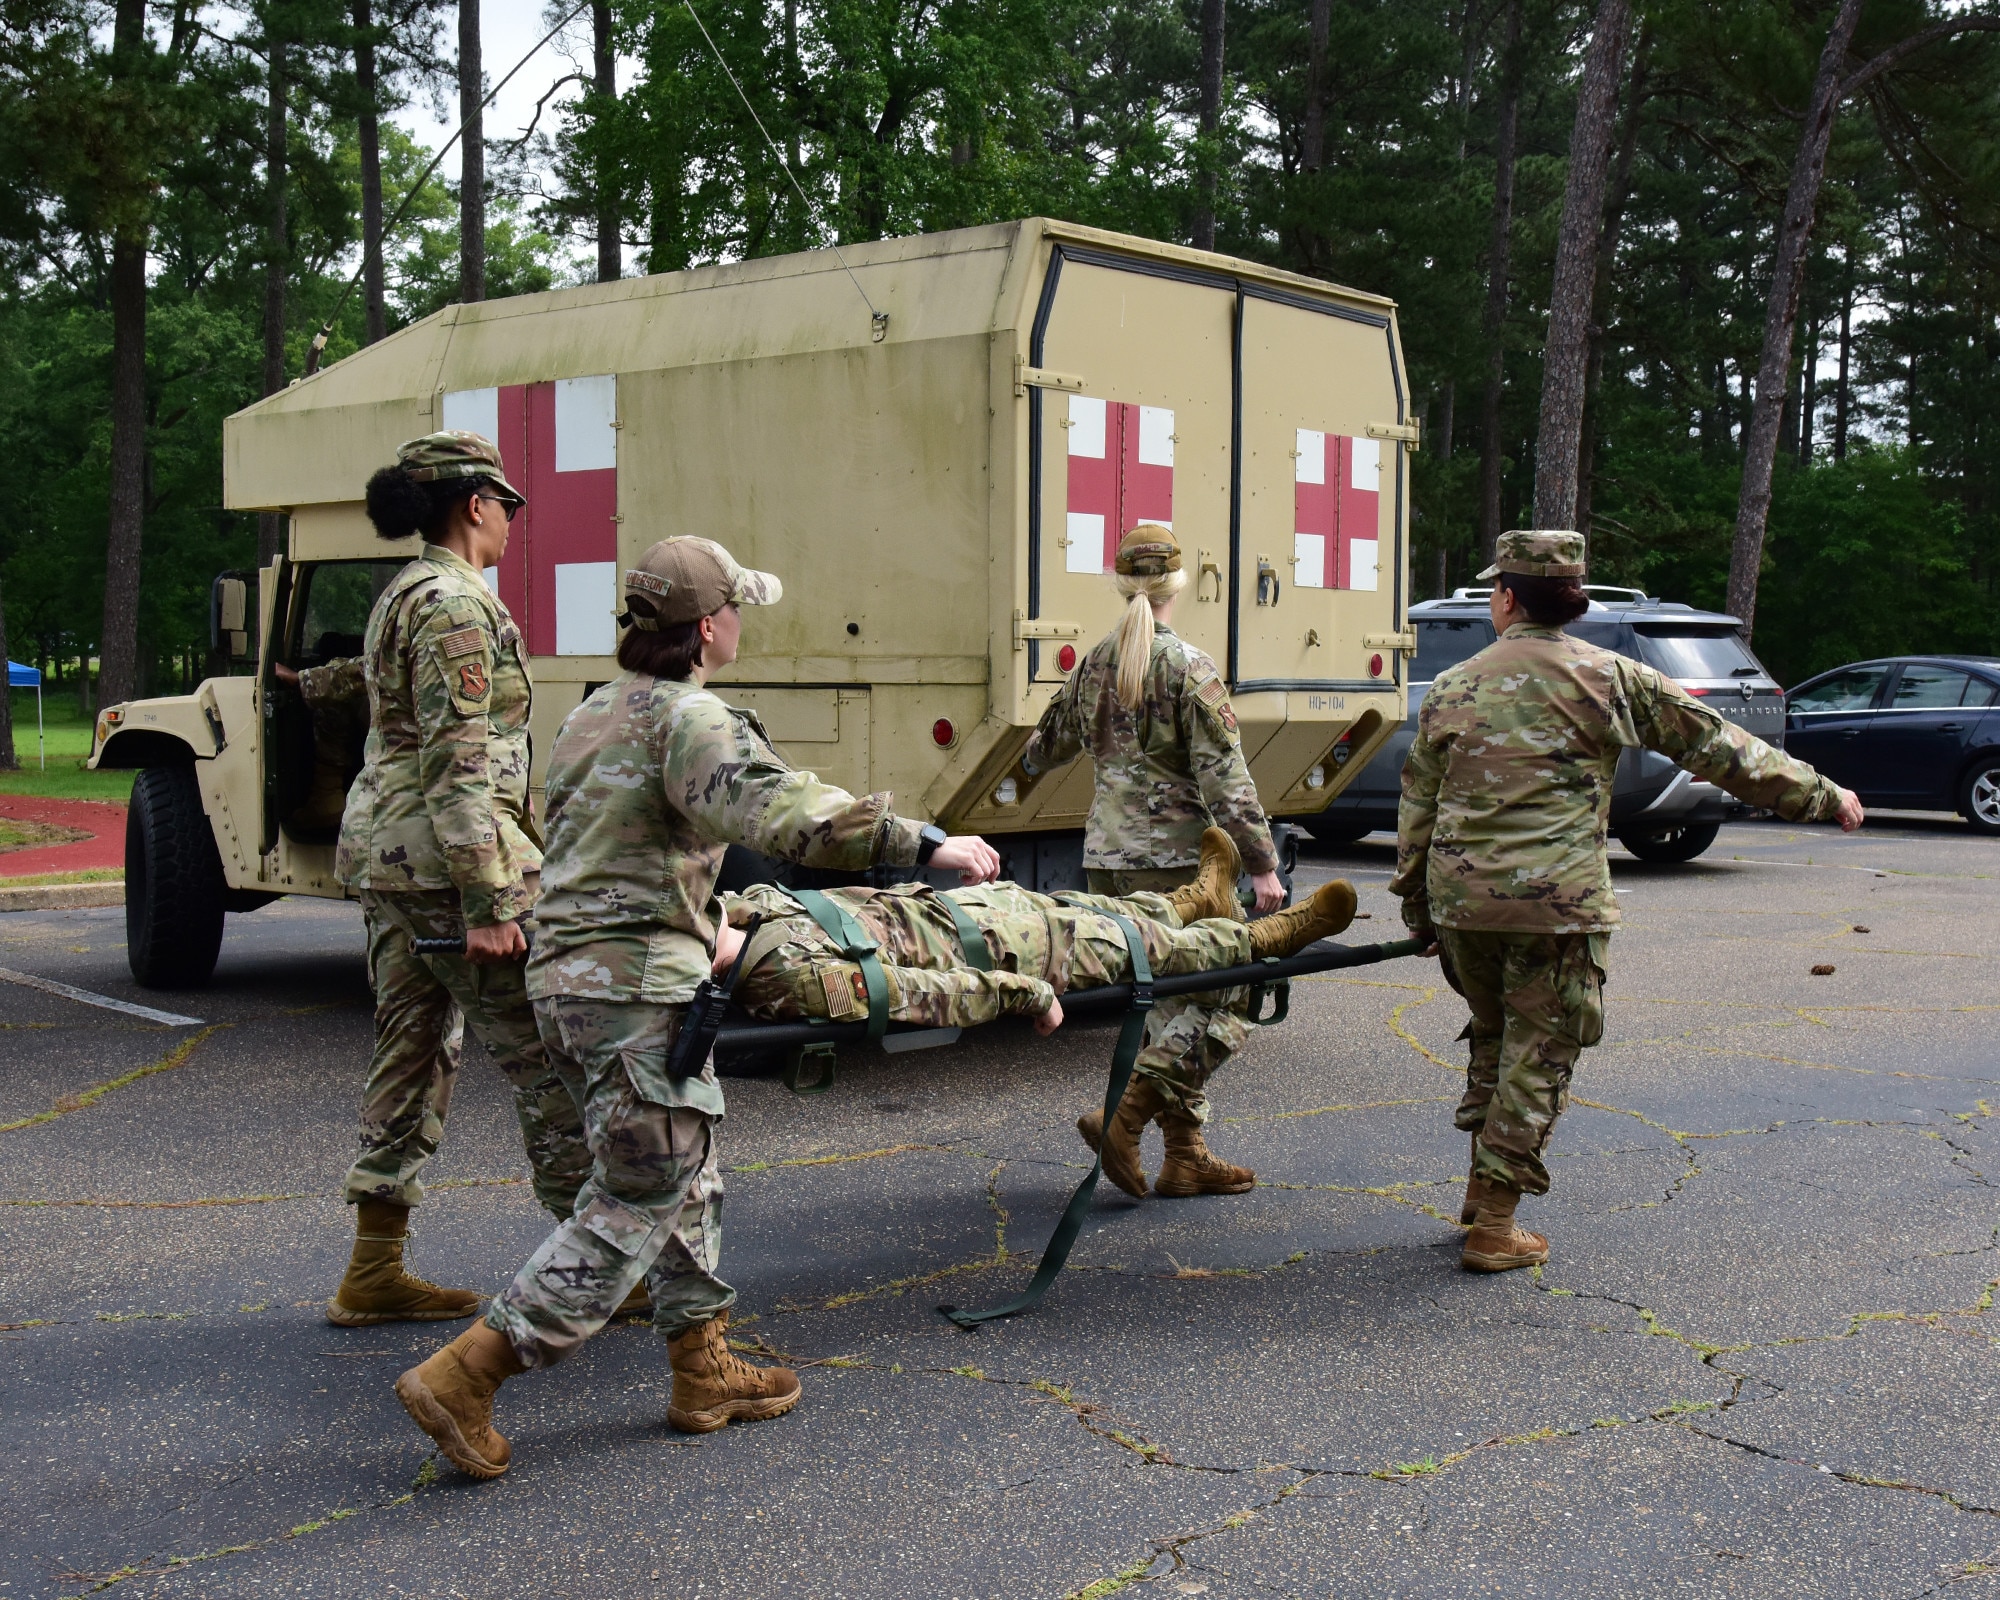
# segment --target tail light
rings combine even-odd
[[[1066,674],[1073,670],[1076,664],[1077,656],[1074,646],[1065,644],[1057,651],[1057,663],[1061,671]]]
[[[941,748],[948,748],[955,742],[956,732],[954,724],[948,718],[939,718],[932,724],[931,735],[935,745]]]

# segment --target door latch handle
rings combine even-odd
[[[1256,601],[1257,606],[1276,605],[1281,588],[1280,581],[1275,567],[1268,556],[1259,555],[1258,559]],[[1267,600],[1267,582],[1269,596]]]
[[[1195,587],[1195,598],[1198,604],[1211,600],[1219,603],[1223,597],[1223,579],[1222,570],[1210,551],[1204,549],[1198,552],[1198,569]],[[1212,597],[1204,593],[1205,580],[1212,575],[1214,579],[1214,593]]]

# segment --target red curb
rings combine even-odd
[[[121,868],[124,864],[124,839],[127,808],[116,803],[0,794],[0,818],[53,825],[87,831],[92,837],[63,844],[0,853],[0,880],[62,872]]]

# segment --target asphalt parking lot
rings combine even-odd
[[[849,1054],[830,1094],[798,1099],[770,1080],[731,1081],[724,1273],[742,1293],[735,1332],[804,1364],[805,1401],[790,1417],[691,1440],[667,1430],[665,1349],[644,1326],[614,1326],[571,1364],[508,1385],[498,1415],[517,1452],[508,1477],[480,1486],[440,1463],[390,1393],[394,1375],[451,1331],[436,1325],[338,1330],[318,1315],[343,1266],[351,1223],[336,1196],[371,1027],[355,910],[294,901],[234,919],[213,988],[160,997],[130,984],[117,910],[0,917],[0,966],[200,1018],[173,1028],[0,982],[0,1596],[965,1596],[2000,1596],[2000,1133],[2000,842],[1907,818],[1860,832],[1738,824],[1698,863],[1656,867],[1614,857],[1626,926],[1613,943],[1605,1044],[1586,1055],[1554,1145],[1555,1192],[1522,1208],[1554,1246],[1545,1271],[1474,1278],[1457,1269],[1464,1140],[1451,1128],[1465,1013],[1430,963],[1408,960],[1298,984],[1287,1024],[1259,1034],[1217,1082],[1217,1151],[1257,1167],[1261,1187],[1243,1198],[1133,1202],[1107,1188],[1067,1273],[1037,1314],[963,1334],[934,1306],[991,1304],[1017,1290],[1086,1159],[1071,1122],[1101,1091],[1109,1033],[1037,1041],[1013,1031],[918,1055]],[[412,1257],[433,1278],[497,1289],[543,1235],[498,1073],[469,1058]],[[1383,837],[1309,859],[1306,876],[1352,875],[1367,913],[1349,940],[1398,936]]]

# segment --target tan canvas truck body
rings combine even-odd
[[[1073,663],[1118,617],[1108,558],[1121,532],[1141,519],[1173,525],[1191,570],[1174,625],[1217,659],[1231,683],[1252,775],[1275,817],[1320,810],[1403,716],[1410,427],[1393,306],[1380,299],[1210,254],[1034,219],[870,245],[818,252],[449,308],[228,419],[224,436],[227,505],[289,517],[288,556],[261,574],[256,677],[218,680],[186,700],[136,702],[99,727],[98,763],[157,766],[164,746],[132,737],[181,727],[228,892],[333,894],[331,837],[289,825],[310,776],[311,723],[271,672],[354,649],[374,596],[411,551],[376,538],[360,503],[363,483],[407,438],[448,426],[489,433],[528,500],[491,582],[524,629],[535,679],[535,778],[565,715],[613,674],[619,571],[659,537],[704,533],[785,580],[785,603],[747,614],[740,659],[713,686],[759,718],[788,758],[854,790],[893,790],[899,809],[994,837],[1020,880],[1055,887],[1075,872],[1092,780],[1087,759],[1032,779],[1017,764],[1031,729]]]

